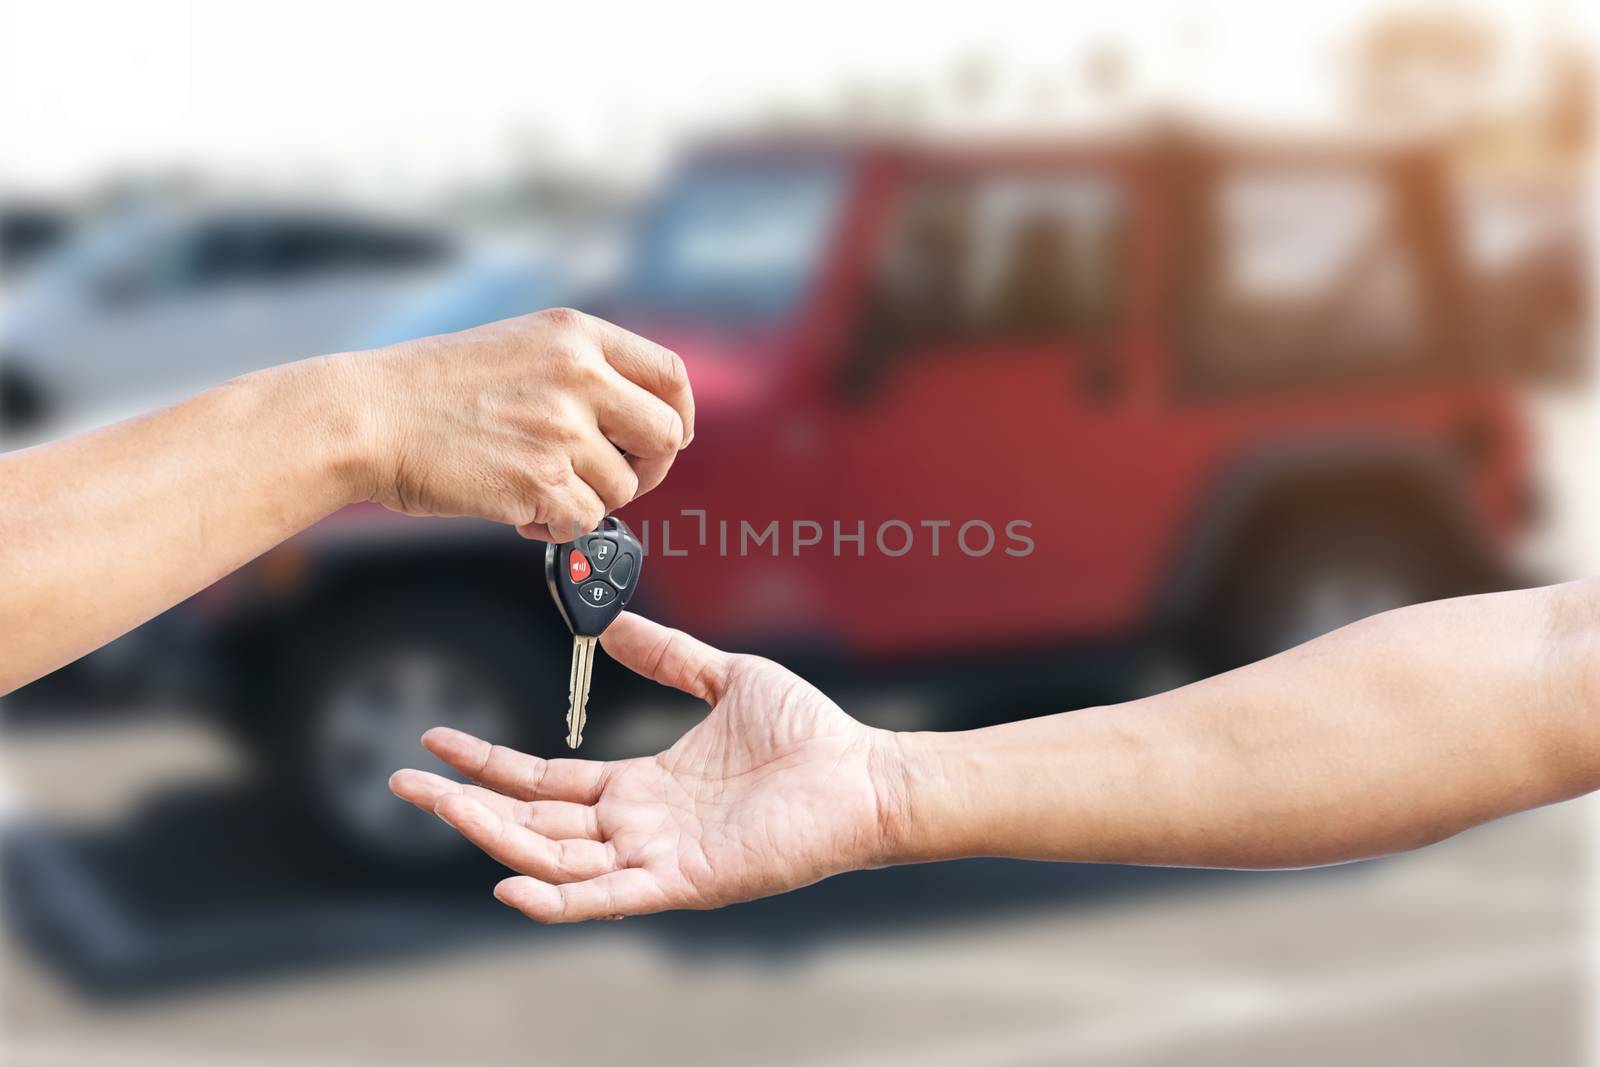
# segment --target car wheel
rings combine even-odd
[[[1379,520],[1337,519],[1291,525],[1255,542],[1254,550],[1243,552],[1194,630],[1204,666],[1211,671],[1225,670],[1269,656],[1369,616],[1453,592],[1448,553],[1430,545],[1422,530]]]
[[[557,685],[555,664],[541,653],[540,635],[526,618],[492,599],[419,593],[416,597],[373,605],[317,629],[296,645],[280,705],[289,715],[269,750],[274,778],[298,792],[302,818],[327,831],[319,837],[362,863],[409,868],[433,866],[475,854],[458,835],[435,818],[393,797],[386,783],[394,770],[413,765],[445,773],[446,769],[421,748],[417,739],[431,726],[448,725],[494,741],[536,751],[552,751],[564,724],[539,723],[528,704]]]

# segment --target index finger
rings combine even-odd
[[[422,744],[438,758],[480,784],[504,795],[523,800],[562,800],[580,804],[594,804],[603,790],[608,764],[597,761],[574,759],[544,759],[488,742],[460,731],[445,727],[434,727],[423,735]]]
[[[687,444],[694,434],[695,408],[691,386],[682,361],[673,351],[594,316],[588,316],[587,320],[593,335],[611,366],[625,377],[658,396],[678,412],[684,428],[683,444]]]

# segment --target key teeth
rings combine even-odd
[[[566,724],[568,729],[567,742],[569,749],[576,750],[582,743],[581,725],[574,722],[576,716],[570,708],[566,720]]]

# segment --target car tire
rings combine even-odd
[[[365,868],[420,870],[466,861],[477,853],[439,820],[391,796],[386,783],[393,770],[411,765],[447,774],[447,769],[418,745],[419,736],[431,726],[446,725],[528,751],[551,754],[564,744],[564,723],[550,711],[562,672],[549,641],[529,617],[493,595],[420,589],[355,606],[297,636],[286,650],[271,714],[278,718],[258,744],[274,789],[291,800],[292,817],[304,823],[320,859]]]
[[[1206,673],[1226,670],[1270,656],[1370,615],[1461,591],[1460,569],[1452,565],[1453,554],[1432,538],[1425,526],[1374,516],[1369,518],[1337,516],[1323,520],[1307,519],[1271,529],[1242,545],[1204,612],[1193,622],[1191,642]]]

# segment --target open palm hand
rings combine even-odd
[[[462,784],[417,769],[398,771],[390,782],[395,794],[438,815],[497,860],[522,873],[498,884],[495,896],[538,921],[557,922],[640,914],[675,908],[710,908],[793,889],[841,871],[873,865],[882,856],[885,809],[895,794],[893,737],[858,723],[800,677],[765,659],[726,653],[637,616],[622,615],[601,639],[611,657],[643,675],[700,697],[713,706],[710,714],[669,749],[653,757],[607,762],[533,757],[450,729],[433,729],[422,740],[427,749],[478,784]]]

